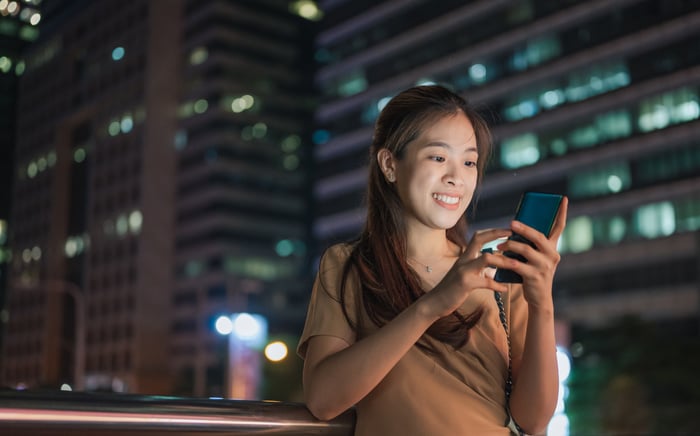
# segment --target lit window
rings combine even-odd
[[[180,117],[185,118],[187,118],[193,115],[194,111],[194,103],[192,102],[186,102],[181,105],[179,109],[179,113]]]
[[[38,169],[38,168],[37,164],[33,161],[28,165],[27,170],[27,174],[29,178],[33,178],[37,175]]]
[[[52,168],[55,164],[57,159],[56,152],[54,151],[52,151],[48,153],[46,158],[48,166]]]
[[[297,0],[289,4],[289,9],[291,12],[311,21],[316,21],[320,20],[323,16],[323,12],[319,8],[315,2],[310,0]]]
[[[24,72],[26,67],[26,65],[24,61],[20,61],[16,64],[15,69],[15,73],[17,76],[21,76]]]
[[[132,130],[133,126],[133,120],[131,115],[127,114],[127,115],[123,116],[121,120],[120,127],[122,132],[124,133],[128,133]]]
[[[566,250],[573,253],[579,253],[589,250],[593,245],[593,227],[591,218],[585,216],[581,216],[570,220],[564,232]]]
[[[280,241],[276,244],[275,249],[276,253],[281,257],[287,257],[292,254],[294,250],[294,246],[291,240],[285,239]]]
[[[185,275],[190,278],[196,277],[202,274],[204,270],[204,265],[202,262],[193,260],[186,263],[184,270]]]
[[[416,82],[416,86],[423,86],[436,85],[436,82],[430,79],[424,78],[425,79],[421,79]]]
[[[363,72],[358,71],[352,73],[339,81],[339,83],[337,87],[337,91],[340,96],[345,97],[351,96],[359,93],[367,89],[368,83],[366,78]]]
[[[282,142],[281,147],[284,152],[290,153],[296,151],[299,147],[301,143],[301,138],[297,135],[293,134],[287,136]]]
[[[118,236],[125,236],[128,230],[128,220],[126,216],[125,215],[121,215],[117,218],[116,223],[116,231]]]
[[[252,133],[253,137],[258,138],[262,138],[266,136],[267,132],[267,126],[265,123],[259,122],[252,126]]]
[[[12,62],[9,58],[5,56],[1,56],[0,59],[0,72],[4,73],[8,73],[11,70],[12,66]]]
[[[614,243],[619,242],[625,238],[627,227],[627,223],[624,218],[619,216],[614,216],[616,217],[612,217],[608,223],[608,236],[609,242]]]
[[[388,104],[392,97],[385,97],[381,99],[380,99],[377,104],[377,109],[380,111]]]
[[[330,131],[326,130],[316,130],[312,135],[312,141],[317,145],[323,144],[329,141],[331,136]]]
[[[133,234],[137,234],[141,231],[143,220],[142,214],[139,210],[135,210],[130,213],[128,221],[130,230]]]
[[[511,169],[518,168],[536,163],[540,158],[540,153],[538,143],[538,139],[536,135],[528,133],[504,140],[501,145],[501,163],[503,167]]]
[[[648,238],[655,238],[670,235],[674,233],[676,224],[675,219],[675,213],[673,205],[669,202],[663,202],[646,205],[638,208],[634,215],[635,221],[635,226],[638,233],[642,236]]]
[[[574,197],[585,197],[617,193],[623,190],[629,189],[631,182],[631,173],[629,166],[626,162],[609,164],[590,170],[571,174],[569,180],[569,193]]]
[[[185,148],[187,144],[188,140],[187,132],[183,130],[179,130],[175,135],[174,141],[175,149],[177,150],[181,150]]]
[[[585,148],[593,146],[600,142],[600,133],[596,127],[591,125],[587,125],[576,129],[570,133],[569,138],[569,143],[575,148]]]
[[[193,108],[194,112],[198,114],[202,114],[207,111],[208,107],[208,103],[206,99],[198,99],[194,104]]]
[[[115,136],[119,134],[120,133],[121,125],[119,121],[115,120],[111,122],[110,123],[108,127],[108,132],[110,136]]]
[[[206,61],[208,57],[208,50],[204,47],[196,47],[190,55],[190,63],[193,65],[198,65]]]
[[[122,60],[125,54],[125,50],[123,47],[119,46],[119,47],[114,48],[111,54],[111,56],[113,61],[117,61]]]
[[[477,63],[473,65],[469,68],[469,74],[471,79],[476,83],[483,83],[486,79],[486,67],[482,64]]]
[[[543,93],[539,98],[540,104],[544,107],[548,109],[552,108],[564,102],[565,98],[564,93],[558,89],[550,90]]]
[[[86,156],[86,151],[84,148],[80,147],[74,150],[73,156],[73,160],[77,163],[81,163],[85,160]]]
[[[233,99],[230,105],[231,110],[236,113],[239,113],[252,108],[255,103],[255,98],[250,95],[246,95]]]
[[[76,241],[72,238],[68,238],[64,246],[64,251],[67,257],[72,258],[76,256],[78,251],[78,249]]]

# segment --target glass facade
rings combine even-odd
[[[562,259],[553,290],[559,320],[577,334],[631,317],[672,328],[686,338],[697,333],[700,183],[700,116],[699,103],[700,51],[696,50],[700,29],[700,5],[695,1],[662,2],[647,0],[592,2],[551,2],[534,0],[513,2],[441,2],[439,6],[418,1],[399,8],[395,2],[341,2],[329,6],[317,42],[316,60],[321,64],[315,81],[323,93],[313,136],[317,165],[315,195],[317,254],[332,243],[351,239],[359,233],[364,219],[363,201],[373,124],[386,101],[404,88],[423,83],[441,83],[460,93],[478,108],[493,128],[495,146],[477,202],[468,211],[471,230],[507,226],[523,190],[565,193],[570,201],[568,225],[559,242]],[[597,349],[581,334],[570,339],[574,361],[572,386],[585,390],[584,373],[594,377],[605,370],[585,348]],[[604,433],[595,412],[597,404],[589,405],[580,395],[573,400],[571,420],[573,434]],[[662,430],[678,425],[659,418]]]

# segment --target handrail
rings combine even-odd
[[[0,434],[17,436],[32,435],[50,436],[80,434],[93,436],[126,434],[130,436],[145,435],[229,435],[233,434],[348,436],[354,434],[355,410],[350,410],[331,421],[326,422],[315,419],[303,404],[271,401],[255,401],[212,399],[197,399],[176,397],[74,392],[37,392],[8,390],[0,392]]]

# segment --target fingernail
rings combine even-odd
[[[511,225],[511,226],[513,229],[517,229],[521,228],[521,226],[520,222],[516,221],[513,221]]]

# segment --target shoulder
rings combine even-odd
[[[332,296],[337,299],[340,293],[339,291],[342,286],[341,282],[350,279],[353,274],[346,274],[346,266],[352,252],[354,245],[347,243],[339,243],[331,246],[327,248],[321,257],[319,265],[318,278],[321,286]]]
[[[354,245],[347,243],[340,243],[331,246],[326,249],[321,257],[320,264],[320,268],[324,267],[331,267],[339,265],[342,266],[346,263],[354,247]]]

